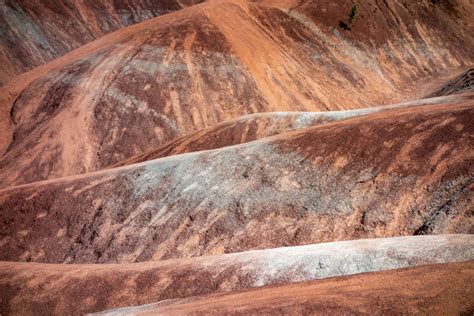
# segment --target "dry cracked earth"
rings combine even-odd
[[[474,4],[467,0],[378,1],[251,0],[0,0],[0,315],[78,315],[98,313],[112,315],[262,314],[335,315],[473,315],[474,307]]]

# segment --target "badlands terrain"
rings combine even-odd
[[[0,315],[165,314],[474,314],[474,3],[466,0],[409,1],[231,0],[130,0],[124,1],[0,0],[0,281]]]

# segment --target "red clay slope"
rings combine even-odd
[[[112,168],[173,155],[225,147],[252,141],[290,131],[309,127],[334,121],[346,119],[401,107],[440,104],[472,104],[474,97],[474,93],[463,93],[465,94],[454,95],[420,100],[387,106],[375,107],[363,109],[340,111],[310,112],[274,112],[260,113],[243,116],[236,119],[217,124],[213,126],[184,136],[176,140],[174,140],[154,150],[144,153],[110,166]]]
[[[474,309],[474,261],[466,263],[459,263],[436,265],[374,273],[309,282],[266,287],[242,292],[215,294],[190,298],[164,301],[154,304],[108,311],[100,314],[119,315],[222,315],[388,315],[473,315]]]
[[[471,18],[474,6],[464,1],[451,6],[422,1],[407,4],[401,1],[382,2],[373,0],[361,3],[361,17],[351,31],[340,29],[339,24],[351,7],[349,1],[312,1],[291,9],[241,1],[216,1],[200,4],[129,27],[103,37],[45,66],[20,76],[0,91],[1,116],[0,173],[1,187],[93,171],[153,149],[184,135],[245,114],[272,111],[311,111],[344,109],[377,105],[428,94],[418,84],[474,63]]]
[[[472,103],[437,105],[402,108],[326,124],[257,141],[210,151],[185,154],[85,175],[30,184],[0,191],[0,216],[2,239],[0,247],[0,259],[16,261],[96,263],[115,262],[131,262],[197,256],[329,241],[417,234],[474,233],[472,215],[473,159],[474,107]]]
[[[0,25],[2,25],[2,32],[0,38],[0,86],[19,74],[63,55],[68,52],[115,30],[164,14],[178,10],[184,6],[199,1],[195,0],[155,0],[147,1],[139,0],[127,1],[105,0],[98,1],[94,0],[3,0],[0,5]]]
[[[273,284],[281,284],[319,279],[430,264],[474,260],[474,235],[434,235],[360,240],[271,249],[188,259],[167,260],[130,264],[109,264],[91,265],[0,262],[0,313],[4,315],[15,314],[80,315],[112,308],[145,304],[168,299],[183,298],[206,294],[242,290]]]

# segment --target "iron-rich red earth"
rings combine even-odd
[[[0,85],[6,83],[15,76],[32,68],[43,64],[63,55],[68,52],[115,30],[158,16],[178,10],[189,5],[201,2],[197,0],[155,0],[143,1],[139,0],[127,1],[106,0],[102,1],[86,0],[79,1],[51,0],[3,0],[0,9],[0,20],[2,27],[2,33],[0,39],[0,60],[3,64],[0,70]]]
[[[199,314],[219,315],[223,313],[233,315],[293,315],[310,314],[314,315],[367,314],[393,315],[402,314],[443,315],[449,314],[470,315],[473,310],[472,298],[474,294],[472,283],[474,276],[474,265],[471,261],[464,263],[454,263],[442,265],[424,266],[408,269],[363,274],[355,276],[332,278],[320,282],[316,281],[267,287],[231,293],[220,293],[174,300],[168,300],[143,306],[112,310],[99,314],[126,315],[155,315],[159,314],[174,315]]]
[[[438,4],[367,1],[361,6],[361,16],[355,28],[348,32],[338,26],[342,8],[352,6],[344,1],[306,1],[295,7],[274,7],[267,3],[239,1],[210,1],[119,30],[90,43],[54,61],[15,78],[0,91],[2,109],[0,155],[0,187],[4,187],[94,171],[156,148],[184,135],[246,114],[273,111],[314,111],[362,108],[418,98],[433,92],[443,75],[448,77],[474,64],[471,19],[474,6],[465,1],[452,6],[443,2]]]
[[[357,5],[350,1],[289,0],[269,1],[222,0],[196,1],[89,1],[9,0],[0,3],[0,226],[0,315],[109,313],[114,314],[388,314],[470,314],[474,312],[472,263],[474,259],[474,125],[473,56],[474,6],[470,1],[364,1]]]

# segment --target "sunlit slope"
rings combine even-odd
[[[209,151],[184,154],[84,175],[35,183],[0,191],[0,220],[5,223],[0,251],[0,259],[45,262],[70,262],[83,263],[128,262],[187,257],[329,241],[416,234],[471,233],[473,229],[471,210],[473,172],[472,161],[473,105],[462,103],[401,108],[325,124],[248,143]]]
[[[458,2],[448,8],[443,3],[436,5],[422,1],[404,6],[399,1],[382,3],[369,1],[361,5],[361,15],[350,32],[339,28],[339,20],[344,19],[352,6],[342,1],[305,1],[301,6],[291,7],[284,1],[275,3],[236,1],[212,1],[193,6],[119,30],[72,52],[60,59],[20,76],[4,87],[0,93],[2,103],[1,140],[2,153],[0,171],[3,187],[40,180],[94,171],[156,148],[184,135],[245,114],[272,111],[314,111],[348,109],[372,106],[423,96],[428,93],[420,85],[473,63],[470,16],[473,6],[466,2]]]

